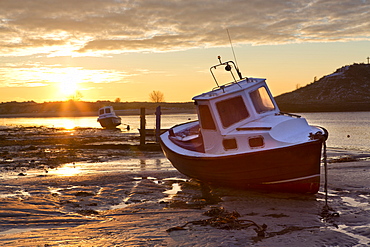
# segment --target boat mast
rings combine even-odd
[[[236,70],[240,78],[241,80],[242,78],[242,76],[239,70],[239,68],[236,57],[233,46],[229,32],[228,28],[227,30],[228,36],[232,51],[236,65]],[[221,60],[220,61],[221,63]]]

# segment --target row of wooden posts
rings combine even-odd
[[[146,123],[145,112],[145,108],[141,108],[140,111],[140,145],[142,146],[146,144]],[[156,109],[155,113],[156,117],[155,135],[155,139],[157,143],[159,143],[159,139],[161,128],[161,108],[159,105]]]

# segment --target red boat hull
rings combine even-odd
[[[271,150],[257,151],[252,153],[248,153],[228,156],[212,157],[198,157],[186,156],[175,152],[161,142],[162,149],[167,157],[176,169],[185,175],[214,185],[243,189],[251,188],[269,190],[305,193],[315,193],[319,190],[320,184],[320,166],[322,142],[318,140],[305,143]]]

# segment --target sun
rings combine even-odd
[[[68,81],[60,82],[59,87],[59,93],[64,97],[70,97],[76,95],[79,89],[78,83],[76,81],[72,81],[70,80]]]
[[[71,82],[72,81],[68,82],[64,82],[60,83],[60,93],[64,95],[65,96],[67,96],[75,94],[78,89],[78,86],[76,82]]]
[[[35,69],[25,69],[17,74],[18,81],[24,81],[23,84],[27,83],[35,87],[45,87],[40,90],[40,95],[45,94],[45,99],[57,101],[72,100],[80,100],[86,93],[89,97],[90,90],[97,90],[95,84],[98,84],[114,82],[122,82],[123,78],[132,75],[127,75],[125,72],[113,70],[101,69],[89,69],[82,67],[62,67],[59,65],[50,66],[40,66]]]
[[[58,92],[59,97],[66,98],[71,98],[78,97],[79,94],[80,96],[80,84],[87,80],[89,78],[86,74],[87,72],[82,69],[78,68],[65,68],[64,70],[60,70],[58,71],[59,73],[54,75],[54,81],[59,83],[58,84]]]

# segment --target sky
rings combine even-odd
[[[163,93],[166,102],[190,102],[194,96],[211,89],[216,85],[209,71],[210,66],[218,64],[217,56],[221,55],[222,61],[235,60],[244,77],[266,78],[272,94],[276,96],[313,82],[343,66],[355,63],[367,63],[370,52],[370,0],[198,0],[59,0],[0,0],[0,102],[19,101],[49,102],[78,98],[84,101],[108,100],[133,101],[149,101],[150,92],[159,91]]]

